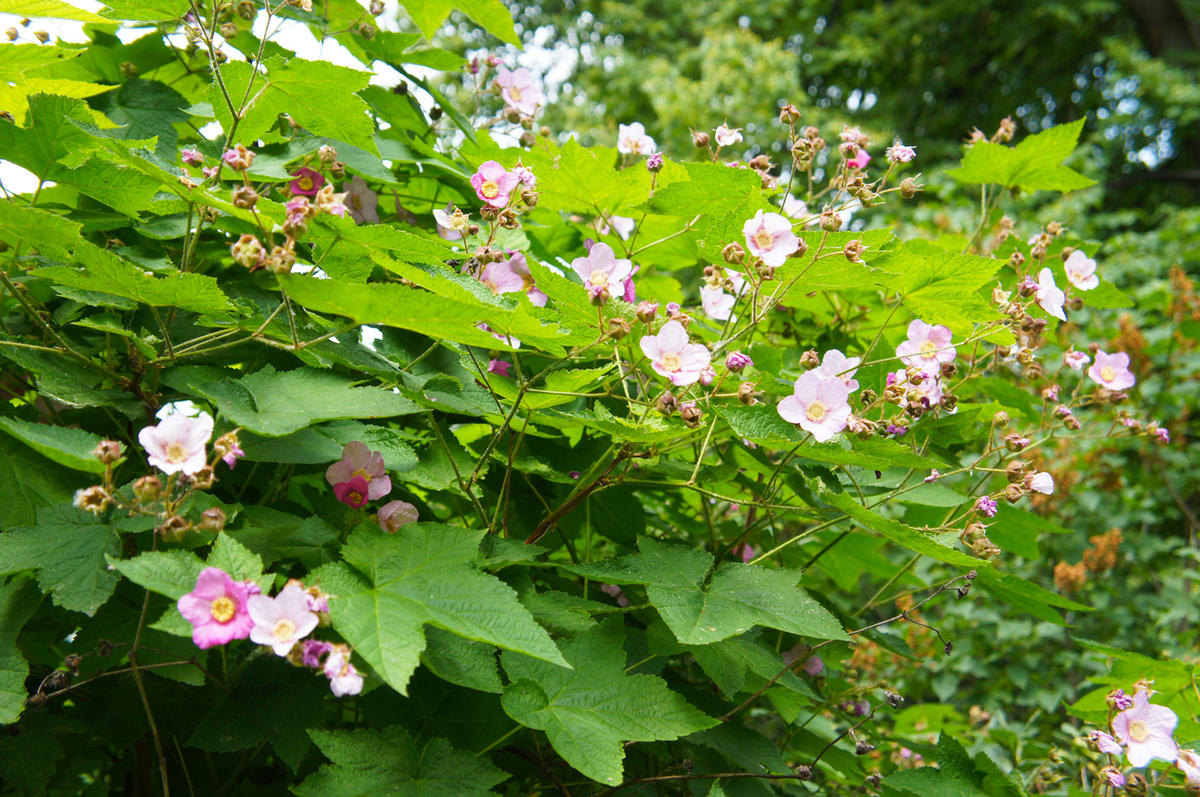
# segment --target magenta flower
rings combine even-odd
[[[847,164],[854,168],[861,169],[865,169],[871,159],[871,157],[866,150],[860,147],[857,150],[853,158],[848,159]]]
[[[725,365],[727,369],[736,373],[741,371],[747,367],[752,367],[754,363],[750,356],[740,351],[733,351],[726,358]]]
[[[521,185],[530,188],[536,187],[537,179],[531,168],[525,166],[519,162],[512,171],[512,174],[516,175]]]
[[[743,226],[743,232],[749,251],[755,256],[761,258],[766,265],[776,267],[783,265],[789,255],[796,251],[799,244],[799,239],[792,230],[791,222],[781,214],[769,213],[759,210],[752,219],[747,220]]]
[[[1123,746],[1108,734],[1098,730],[1093,730],[1088,734],[1088,738],[1094,745],[1098,751],[1110,755],[1121,755],[1124,751]]]
[[[180,472],[191,476],[206,466],[206,445],[213,431],[213,419],[206,412],[195,418],[178,413],[166,416],[157,426],[146,426],[139,432],[138,440],[146,451],[150,465],[168,474]]]
[[[232,640],[247,638],[251,633],[253,622],[247,610],[248,591],[245,583],[234,581],[225,571],[210,566],[200,572],[193,591],[182,596],[176,604],[181,615],[193,625],[192,639],[198,648],[205,649],[225,644]]]
[[[744,544],[742,550],[741,556],[743,564],[748,564],[758,555],[752,545]]]
[[[181,159],[184,164],[195,167],[203,165],[204,160],[202,155],[197,149],[181,149]]]
[[[351,179],[348,187],[344,185],[343,203],[352,219],[359,225],[379,222],[378,207],[378,194],[370,189],[362,177],[357,175]]]
[[[918,319],[910,323],[907,330],[908,338],[897,346],[896,355],[907,365],[923,369],[928,372],[937,373],[940,369],[940,364],[952,362],[956,356],[956,349],[951,343],[952,331],[944,325],[931,325]]]
[[[324,673],[330,680],[331,690],[336,697],[360,694],[364,679],[351,662],[349,649],[342,645],[335,646],[325,660]]]
[[[366,505],[369,500],[368,494],[369,488],[367,478],[356,475],[347,481],[337,483],[333,485],[335,495],[339,501],[352,508],[359,508]]]
[[[887,159],[890,163],[908,163],[915,159],[916,153],[914,147],[904,145],[897,140],[895,144],[887,149],[885,154]]]
[[[664,324],[657,335],[648,335],[641,338],[640,347],[656,372],[678,386],[690,385],[700,380],[703,372],[711,366],[711,353],[703,344],[691,343],[687,332],[682,323],[672,320]]]
[[[315,669],[323,669],[323,657],[333,650],[333,644],[324,641],[305,639],[302,644],[302,649],[301,660],[304,666]]]
[[[271,647],[277,656],[286,656],[296,644],[316,628],[319,618],[309,607],[309,597],[297,584],[289,584],[274,598],[261,595],[252,596],[247,602],[247,609],[253,622],[250,638],[253,642]]]
[[[1123,773],[1116,767],[1109,766],[1101,769],[1100,774],[1104,779],[1107,784],[1115,789],[1118,789],[1126,785],[1126,779]]]
[[[493,292],[491,293],[498,295],[506,293],[523,291],[525,287],[524,279],[512,270],[509,261],[495,261],[488,264],[480,275],[479,280]]]
[[[509,372],[512,366],[510,362],[498,359],[489,360],[487,372],[504,377],[510,377]]]
[[[400,500],[394,500],[382,506],[378,511],[377,520],[381,528],[388,533],[395,533],[401,526],[418,521],[418,511],[414,505]]]
[[[1125,751],[1130,765],[1136,767],[1146,766],[1152,760],[1176,761],[1178,750],[1172,735],[1179,719],[1168,707],[1149,704],[1149,693],[1144,689],[1139,689],[1134,696],[1133,707],[1117,715],[1112,722],[1112,729],[1117,739],[1125,745]]]
[[[1121,352],[1110,354],[1098,349],[1095,355],[1095,361],[1087,372],[1088,376],[1100,386],[1113,391],[1127,390],[1137,382],[1129,367],[1130,360],[1128,354]]]
[[[1076,371],[1081,371],[1085,365],[1087,365],[1092,359],[1085,353],[1076,351],[1072,349],[1064,353],[1063,358],[1064,364]]]
[[[715,131],[715,139],[718,146],[722,147],[731,146],[744,140],[739,128],[730,128],[725,124],[721,124]]]
[[[594,298],[611,293],[624,292],[624,282],[632,273],[632,262],[627,259],[617,259],[611,247],[604,243],[594,243],[586,257],[575,258],[570,265],[582,280],[590,295]]]
[[[532,74],[529,69],[523,67],[511,72],[507,67],[499,66],[495,83],[500,89],[501,96],[507,106],[524,116],[533,116],[541,105],[545,103],[545,95],[535,82]]]
[[[974,510],[990,518],[997,514],[998,504],[996,500],[988,496],[980,496],[977,500],[974,506]]]
[[[839,350],[833,349],[825,352],[820,366],[814,370],[824,375],[837,378],[844,382],[851,393],[859,389],[859,384],[854,376],[858,367],[861,363],[861,357],[847,357]]]
[[[480,200],[493,207],[504,208],[509,204],[511,192],[521,183],[518,176],[509,172],[497,161],[489,160],[480,165],[476,173],[471,177],[470,182]]]
[[[1064,266],[1069,282],[1080,290],[1091,290],[1099,286],[1099,278],[1095,275],[1096,265],[1095,260],[1088,258],[1082,251],[1077,249],[1072,252],[1065,262]]]
[[[1043,268],[1039,273],[1036,291],[1036,302],[1047,313],[1065,322],[1066,316],[1063,308],[1066,298],[1065,293],[1055,285],[1052,271],[1048,268]]]
[[[656,148],[656,142],[646,132],[643,125],[639,122],[635,122],[628,125],[619,124],[617,146],[618,152],[623,154],[646,155],[652,154]]]
[[[233,443],[229,449],[222,455],[222,459],[227,466],[232,469],[236,464],[239,459],[244,457],[245,453],[240,447],[239,443]]]
[[[353,441],[344,446],[342,459],[330,466],[326,472],[326,481],[337,489],[338,485],[351,482],[355,478],[361,478],[366,484],[356,486],[361,488],[365,497],[359,506],[365,504],[366,500],[377,500],[387,495],[391,490],[390,478],[386,475],[386,469],[381,452],[372,452],[363,442]]]
[[[314,197],[325,183],[325,178],[318,172],[308,167],[302,167],[291,175],[296,178],[289,183],[293,195]]]
[[[831,439],[845,428],[851,415],[851,409],[848,403],[849,390],[842,379],[825,375],[814,370],[803,373],[795,382],[793,395],[782,398],[777,407],[778,414],[785,420],[811,433],[818,442],[825,442]]]

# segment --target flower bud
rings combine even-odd
[[[122,453],[122,446],[118,441],[110,440],[102,440],[92,452],[94,457],[102,463],[106,465],[112,464],[120,460]]]
[[[820,355],[814,349],[809,349],[803,353],[799,361],[801,366],[806,370],[811,370],[820,366]]]
[[[693,133],[693,143],[696,148],[707,148],[710,142],[710,138],[707,132],[701,131],[697,131]]]
[[[735,242],[731,242],[722,249],[722,255],[726,262],[734,265],[743,263],[745,255],[745,251],[741,244]]]
[[[901,181],[900,188],[900,194],[903,199],[912,199],[924,186],[919,184],[911,177],[906,177]]]
[[[673,393],[666,391],[656,401],[656,409],[662,414],[669,417],[678,409],[679,404],[677,399]]]
[[[798,259],[802,258],[806,255],[808,248],[808,244],[803,237],[798,237],[798,243],[796,247],[788,256],[791,259]]]
[[[1003,438],[1005,446],[1009,451],[1019,452],[1032,443],[1030,439],[1017,433],[1010,433]]]
[[[369,41],[373,39],[377,33],[377,29],[375,25],[369,22],[363,22],[358,26],[357,33],[365,40]]]
[[[185,537],[190,528],[190,524],[184,517],[177,515],[172,515],[165,520],[159,530],[164,540],[171,542],[181,542]]]
[[[616,340],[620,340],[629,334],[631,328],[629,322],[623,318],[611,318],[608,323],[608,333],[609,337]]]
[[[323,165],[330,165],[336,162],[338,158],[337,150],[332,145],[322,145],[318,150],[318,158]]]
[[[222,156],[225,164],[235,171],[247,171],[253,163],[254,153],[239,143],[235,148],[225,151]]]
[[[263,261],[266,256],[266,251],[256,237],[250,234],[243,234],[231,247],[231,252],[234,262],[244,266],[253,271],[263,265]]]
[[[132,490],[137,501],[144,504],[152,503],[157,500],[161,492],[162,486],[161,480],[157,476],[150,475],[141,477],[134,482],[132,486]]]
[[[1017,503],[1021,499],[1025,492],[1023,487],[1018,484],[1009,484],[1005,489],[1005,498],[1010,503]]]
[[[237,207],[245,209],[252,209],[256,206],[259,196],[253,188],[247,185],[241,185],[234,189],[232,196],[233,204]]]
[[[738,386],[737,396],[740,403],[751,407],[757,403],[755,385],[750,382],[743,382]]]
[[[382,0],[371,0],[369,7],[369,12],[374,16],[379,16],[385,10],[385,6]]]
[[[34,32],[35,37],[37,38],[40,43],[45,43],[50,39],[49,34],[45,31],[39,30]]]
[[[76,491],[73,502],[76,507],[96,515],[102,514],[112,503],[112,496],[106,488],[101,485],[94,486]]]
[[[801,113],[797,107],[791,103],[787,103],[781,108],[779,116],[781,123],[793,125],[799,121],[801,117]]]
[[[659,307],[658,303],[645,300],[638,302],[635,313],[638,320],[646,324],[651,324],[655,319],[657,315]]]
[[[660,172],[664,164],[664,158],[662,154],[658,152],[655,152],[648,157],[646,163],[647,170],[651,173],[656,173]]]
[[[256,8],[253,0],[240,0],[236,3],[235,10],[238,16],[247,20],[253,20],[256,14]]]
[[[277,245],[272,248],[270,255],[266,259],[265,265],[275,274],[286,274],[290,273],[296,261],[295,253],[291,250],[282,246]]]
[[[873,745],[865,740],[858,740],[856,744],[856,755],[864,755],[873,751],[877,748]]]
[[[733,351],[727,357],[725,363],[727,369],[733,372],[739,372],[748,367],[753,366],[753,361],[750,356],[740,351]]]
[[[202,531],[219,532],[223,530],[227,521],[226,513],[218,507],[211,507],[202,512],[200,522],[196,528]]]
[[[828,232],[835,232],[841,229],[843,221],[840,215],[829,209],[822,211],[819,218],[819,228]]]
[[[1006,476],[1009,482],[1019,482],[1023,480],[1025,472],[1028,466],[1026,463],[1018,459],[1014,459],[1008,463],[1005,470]]]
[[[971,549],[973,554],[978,557],[986,559],[992,558],[1000,554],[1001,550],[996,546],[984,535],[971,544]]]
[[[680,407],[680,414],[686,425],[694,429],[700,425],[703,414],[695,402],[685,402]]]
[[[847,260],[853,263],[861,263],[860,257],[862,253],[866,248],[861,241],[856,239],[847,243],[844,248],[843,253]]]
[[[800,781],[811,781],[813,778],[813,771],[811,766],[802,764],[795,767],[795,773]]]
[[[856,158],[859,148],[856,142],[843,142],[839,147],[839,151],[843,158],[848,160]]]

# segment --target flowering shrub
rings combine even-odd
[[[1139,393],[1129,353],[1110,344],[1111,311],[1129,301],[1105,276],[1104,257],[1053,220],[1001,216],[1013,193],[1071,192],[1092,182],[1067,165],[1082,123],[1061,124],[1009,146],[1012,126],[973,138],[943,188],[984,200],[970,226],[933,239],[896,233],[873,213],[905,214],[925,188],[917,146],[884,145],[856,127],[822,131],[782,104],[776,128],[787,165],[760,153],[738,162],[742,119],[694,134],[699,154],[660,152],[644,121],[620,124],[609,146],[587,147],[534,121],[549,100],[528,69],[417,46],[419,35],[377,29],[357,5],[259,7],[250,2],[182,16],[133,2],[92,15],[50,3],[67,17],[150,24],[154,32],[125,46],[98,25],[78,64],[62,61],[67,46],[5,45],[19,57],[0,153],[36,177],[36,190],[0,203],[7,441],[0,540],[0,721],[12,727],[3,752],[33,761],[16,788],[57,791],[156,775],[155,789],[215,793],[246,783],[306,795],[383,792],[608,794],[638,786],[715,793],[883,790],[887,793],[1026,793],[1023,780],[944,732],[933,746],[902,736],[904,696],[865,662],[880,647],[900,656],[952,656],[953,647],[920,612],[977,595],[1051,623],[1090,607],[1012,572],[1055,527],[1037,513],[1059,497],[1060,456],[1088,437],[1126,435],[1149,447],[1171,443]],[[1155,784],[1196,784],[1200,761],[1175,739],[1197,737],[1191,665],[1169,662],[1174,709],[1150,702],[1146,684],[1092,737],[1107,760],[1094,776],[1114,786],[1159,760]],[[249,22],[256,14],[268,24],[287,18],[337,40],[365,65],[383,61],[407,77],[389,92],[366,72],[294,57]],[[461,74],[475,101],[474,122],[411,70],[415,65]],[[515,41],[510,19],[486,3],[462,9],[500,40]],[[896,629],[931,631],[940,646],[901,639]],[[429,35],[446,13],[414,16]],[[1081,700],[1072,710],[1094,724],[1096,706]]]

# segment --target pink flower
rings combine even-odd
[[[184,149],[180,152],[182,161],[186,165],[195,167],[203,164],[204,160],[202,155],[197,149]]]
[[[927,409],[941,404],[944,396],[941,380],[938,372],[921,371],[919,381],[910,382],[907,369],[900,369],[889,375],[889,381],[905,389],[905,394],[898,403],[901,408],[907,408],[909,401],[916,401]]]
[[[1131,767],[1144,767],[1153,759],[1176,761],[1178,750],[1172,735],[1179,718],[1168,707],[1149,704],[1149,693],[1144,689],[1139,689],[1135,695],[1133,707],[1117,715],[1112,722],[1112,729],[1117,739],[1126,746],[1126,754]]]
[[[715,131],[715,140],[720,147],[732,146],[744,140],[739,128],[730,128],[725,124],[721,124]]]
[[[1107,784],[1115,789],[1118,789],[1126,785],[1126,779],[1123,773],[1116,767],[1109,766],[1101,769],[1100,774],[1104,779]]]
[[[820,674],[825,668],[824,661],[817,655],[815,654],[808,657],[803,664],[803,668],[808,675],[814,677]]]
[[[194,590],[182,596],[176,603],[180,614],[193,625],[192,639],[198,648],[205,649],[225,644],[234,639],[243,639],[250,635],[254,623],[247,611],[248,590],[244,583],[235,581],[224,571],[214,567],[209,567],[202,570],[197,578]]]
[[[250,638],[255,643],[271,646],[277,656],[286,656],[296,643],[313,631],[318,623],[318,617],[309,607],[309,598],[297,584],[289,584],[274,598],[261,595],[252,596],[247,602],[247,609],[253,622]]]
[[[742,553],[741,557],[744,564],[749,564],[757,555],[755,549],[750,544],[745,544],[742,549]]]
[[[956,349],[951,343],[952,331],[944,325],[931,325],[919,319],[911,322],[907,329],[908,338],[897,346],[896,354],[905,364],[937,373],[940,369],[940,364],[952,362],[956,356]]]
[[[489,361],[487,372],[501,376],[506,378],[510,376],[509,372],[512,366],[510,362],[498,359],[493,359]]]
[[[690,342],[687,331],[679,321],[671,320],[664,324],[657,335],[648,335],[641,338],[640,347],[657,373],[671,380],[674,385],[681,386],[690,385],[700,380],[703,372],[711,366],[711,354],[705,345]]]
[[[974,506],[974,510],[990,518],[997,514],[998,506],[998,502],[989,496],[980,496]]]
[[[860,147],[857,150],[853,158],[848,159],[847,163],[854,168],[861,169],[865,169],[871,159],[871,157],[866,150]]]
[[[522,67],[512,72],[503,66],[499,66],[495,83],[500,87],[501,96],[507,106],[515,110],[520,114],[526,116],[533,116],[537,110],[545,101],[545,96],[541,89],[537,86],[529,69]]]
[[[740,351],[733,351],[727,357],[725,363],[726,368],[736,373],[741,371],[747,367],[752,367],[754,364],[752,358],[748,355]]]
[[[418,511],[414,505],[400,500],[394,500],[382,506],[378,511],[377,518],[380,527],[388,533],[395,533],[400,527],[418,520]]]
[[[1047,472],[1041,471],[1028,476],[1025,481],[1028,488],[1034,491],[1044,494],[1049,495],[1054,493],[1055,487],[1053,476]]]
[[[523,291],[526,287],[523,278],[512,270],[509,261],[496,261],[488,264],[480,275],[479,280],[493,292],[491,293],[498,295],[506,293]]]
[[[368,482],[364,477],[356,475],[347,481],[333,484],[335,495],[339,501],[352,508],[359,508],[368,504]]]
[[[864,138],[863,132],[856,126],[844,126],[842,131],[839,135],[840,141],[847,143],[855,143]]]
[[[324,673],[330,680],[331,690],[336,697],[360,694],[364,679],[351,662],[349,649],[341,645],[334,647],[325,660]]]
[[[512,172],[518,179],[521,184],[529,188],[535,187],[537,182],[537,178],[531,169],[525,166],[518,161]]]
[[[792,230],[791,222],[779,213],[769,213],[759,210],[753,218],[746,221],[743,227],[743,232],[749,251],[754,255],[762,259],[767,266],[780,267],[799,245],[799,239]]]
[[[656,143],[653,138],[647,135],[643,125],[639,122],[635,122],[628,125],[619,124],[617,146],[618,152],[625,154],[644,155],[652,154],[656,148]]]
[[[218,175],[220,171],[220,165],[212,165],[214,166],[204,167],[201,170],[204,177],[208,179],[215,179]]]
[[[471,177],[470,182],[480,200],[493,207],[504,208],[509,204],[511,192],[520,184],[520,178],[516,175],[507,171],[501,164],[493,160],[489,160],[480,165],[476,173]]]
[[[180,472],[191,476],[206,466],[206,445],[213,431],[213,418],[205,412],[197,417],[191,417],[181,414],[170,414],[156,426],[146,426],[139,432],[138,439],[148,455],[149,464],[168,474]]]
[[[460,240],[464,237],[470,225],[469,216],[453,208],[452,204],[447,206],[445,210],[435,208],[433,212],[439,236],[447,240]]]
[[[702,307],[707,314],[714,319],[723,321],[729,319],[737,300],[745,291],[746,285],[744,277],[740,274],[729,269],[726,274],[729,281],[733,284],[734,290],[732,294],[726,293],[722,287],[711,287],[706,283],[701,286],[700,290]]]
[[[378,207],[378,195],[368,187],[364,179],[356,174],[352,179],[348,187],[343,185],[344,190],[343,203],[350,215],[358,225],[379,222]]]
[[[1088,258],[1081,250],[1075,249],[1065,261],[1064,267],[1070,283],[1081,290],[1091,290],[1099,286],[1099,278],[1095,275],[1096,265],[1095,260]]]
[[[546,306],[548,299],[547,295],[537,288],[524,254],[520,252],[512,252],[507,263],[508,268],[522,280],[522,287],[530,301],[535,306],[542,307]]]
[[[636,220],[632,218],[615,215],[611,215],[607,217],[601,217],[596,220],[595,226],[599,235],[605,235],[616,232],[614,233],[623,240],[627,240],[637,226]]]
[[[1042,269],[1039,273],[1036,291],[1036,302],[1047,313],[1065,322],[1066,318],[1063,306],[1066,298],[1065,293],[1056,286],[1052,272],[1048,267]]]
[[[322,661],[323,657],[333,650],[334,645],[328,642],[316,640],[304,640],[302,644],[302,649],[301,660],[304,666],[316,669],[322,669],[323,665]]]
[[[236,465],[237,461],[245,456],[245,452],[240,448],[240,444],[235,442],[231,446],[221,457],[224,463],[231,469]]]
[[[359,441],[352,441],[344,447],[342,459],[330,466],[326,472],[326,479],[329,484],[335,486],[335,493],[337,485],[350,482],[358,476],[367,484],[362,485],[366,499],[377,500],[387,495],[391,490],[390,478],[386,475],[386,469],[381,452],[372,452],[366,445]]]
[[[574,259],[571,264],[573,270],[579,275],[591,296],[596,297],[613,292],[624,292],[624,282],[632,273],[632,262],[627,259],[617,259],[611,247],[604,243],[594,243],[586,257]]]
[[[915,159],[916,153],[913,147],[904,145],[897,140],[895,144],[887,149],[885,154],[887,159],[890,163],[908,163]]]
[[[1127,390],[1137,382],[1129,367],[1130,360],[1128,354],[1119,352],[1110,355],[1099,349],[1095,355],[1095,361],[1087,372],[1088,376],[1100,386],[1113,391]]]
[[[852,410],[848,403],[849,391],[842,379],[825,375],[814,370],[806,372],[795,381],[793,395],[782,398],[777,407],[778,414],[785,420],[794,424],[811,433],[818,442],[825,442],[831,439],[846,427]]]
[[[1064,353],[1063,358],[1064,364],[1076,371],[1081,371],[1085,365],[1086,365],[1092,360],[1086,353],[1076,351],[1072,349]]]
[[[293,195],[315,196],[325,183],[325,179],[319,172],[307,167],[301,167],[298,171],[291,174],[296,178],[289,183]]]
[[[1099,752],[1111,755],[1121,755],[1124,751],[1123,746],[1108,734],[1098,730],[1092,730],[1088,735],[1088,739],[1093,743]]]
[[[1176,760],[1176,765],[1185,776],[1187,786],[1194,787],[1200,786],[1200,756],[1194,749],[1183,749],[1178,751],[1178,756]]]
[[[858,367],[861,363],[861,357],[855,357],[849,358],[836,348],[825,352],[820,366],[814,370],[824,375],[837,378],[843,381],[851,393],[859,389],[859,383],[853,378]]]

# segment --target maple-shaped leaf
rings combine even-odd
[[[1061,164],[1075,149],[1084,121],[1080,119],[1067,124],[1055,126],[1024,139],[1015,148],[985,141],[974,144],[964,157],[961,167],[947,171],[957,181],[970,184],[989,183],[1031,191],[1041,190],[1070,191],[1095,185],[1095,181]]]

